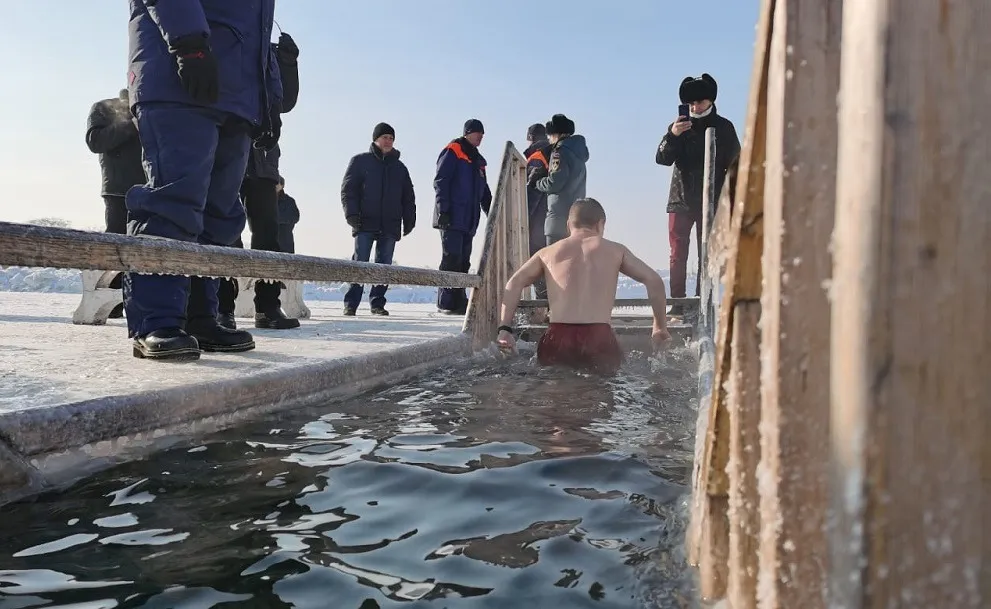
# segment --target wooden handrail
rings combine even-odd
[[[14,266],[123,271],[219,277],[248,277],[277,280],[305,280],[309,281],[475,288],[482,283],[479,275],[263,251],[204,245],[160,238],[146,238],[4,222],[0,222],[0,266]]]

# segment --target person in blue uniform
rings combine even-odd
[[[277,143],[281,128],[279,109],[282,95],[279,69],[270,44],[275,0],[130,0],[129,43],[129,94],[143,150],[147,184],[131,188],[126,195],[129,235],[228,246],[237,240],[245,225],[245,212],[239,200],[239,191],[252,145],[269,150]],[[130,273],[124,280],[126,318],[135,357],[158,359],[197,359],[202,351],[240,352],[255,348],[252,336],[245,331],[223,328],[217,321],[217,278]]]
[[[482,211],[488,214],[492,198],[486,175],[486,161],[478,149],[484,136],[484,128],[480,120],[470,119],[464,124],[463,137],[452,140],[439,155],[434,183],[435,199],[433,226],[441,232],[442,254],[440,270],[466,273],[469,271],[473,240],[478,228]],[[468,297],[465,288],[441,288],[438,293],[438,310],[444,314],[463,315],[467,312]]]

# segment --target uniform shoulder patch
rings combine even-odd
[[[558,170],[561,160],[559,151],[555,151],[551,156],[549,164],[549,172],[553,172]]]

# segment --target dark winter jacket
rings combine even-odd
[[[279,193],[278,204],[279,237],[279,243],[282,252],[291,253],[295,252],[293,231],[294,227],[300,220],[300,213],[294,197],[289,196],[284,190]]]
[[[362,232],[379,233],[400,240],[404,228],[408,231],[415,227],[416,214],[414,189],[408,169],[400,159],[400,152],[395,148],[386,155],[373,143],[369,151],[353,156],[347,167],[341,189],[342,205],[346,219],[358,218],[360,228],[352,227],[352,235]]]
[[[524,153],[527,163],[527,197],[528,211],[531,218],[536,214],[546,212],[547,202],[547,195],[536,188],[536,181],[548,174],[549,162],[552,147],[547,140],[540,140],[530,144]]]
[[[548,213],[545,228],[545,234],[561,238],[568,235],[567,220],[572,204],[577,200],[586,196],[586,164],[590,157],[584,136],[580,135],[573,135],[560,139],[554,147],[549,160],[549,175],[539,180],[536,185],[537,189],[547,194]]]
[[[199,105],[186,91],[178,77],[176,59],[169,51],[169,45],[180,38],[191,35],[205,35],[218,62],[221,73],[219,99],[212,107],[239,116],[258,128],[267,120],[270,106],[282,102],[282,89],[278,65],[270,48],[274,11],[274,0],[130,0],[129,43],[129,66],[130,100],[133,105],[145,102],[173,102],[191,105]]]
[[[462,137],[454,140],[444,148],[438,158],[434,183],[435,197],[435,205],[433,219],[433,228],[441,228],[439,221],[441,215],[445,214],[449,217],[450,223],[446,230],[456,230],[474,235],[478,228],[482,211],[488,214],[492,198],[486,175],[486,161],[475,146]]]
[[[714,105],[711,114],[701,118],[692,118],[692,128],[678,136],[672,134],[670,125],[657,150],[655,159],[658,164],[673,167],[667,209],[667,213],[697,213],[701,212],[704,184],[705,130],[709,127],[715,127],[716,155],[715,163],[716,173],[716,195],[712,205],[718,203],[719,195],[729,163],[740,152],[740,143],[733,125],[729,120],[718,114]]]
[[[298,64],[295,56],[290,55],[280,49],[278,44],[272,44],[271,49],[273,54],[276,58],[281,78],[283,96],[280,110],[281,114],[289,113],[295,106],[298,100],[299,90],[299,81]],[[278,182],[280,176],[279,169],[279,162],[281,154],[281,148],[277,145],[269,151],[252,147],[246,171],[246,177],[268,180],[274,182]]]
[[[127,101],[118,97],[97,102],[91,108],[87,122],[86,143],[91,151],[98,154],[102,173],[102,195],[124,196],[129,188],[135,185],[146,183],[146,178],[142,163],[142,149],[136,128]]]

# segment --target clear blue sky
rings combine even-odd
[[[669,169],[654,164],[654,151],[666,126],[677,112],[677,87],[683,76],[709,72],[719,81],[718,110],[734,122],[742,138],[758,0],[629,0],[544,3],[518,0],[440,0],[396,1],[278,0],[277,21],[299,44],[301,92],[297,108],[284,118],[281,169],[302,213],[295,237],[299,253],[350,258],[352,242],[340,205],[340,182],[349,157],[368,148],[373,126],[383,120],[397,128],[397,144],[415,182],[418,207],[418,229],[397,246],[396,258],[401,264],[436,267],[440,258],[439,235],[430,225],[433,205],[432,177],[437,154],[471,116],[482,120],[487,130],[481,150],[490,162],[490,182],[494,190],[504,144],[509,139],[523,150],[526,126],[561,111],[574,119],[589,145],[588,193],[604,203],[608,216],[607,236],[623,241],[656,268],[668,268],[667,218],[664,212],[670,177]],[[0,113],[5,118],[0,163],[5,188],[0,217],[11,222],[56,215],[82,228],[103,226],[97,159],[84,144],[86,118],[92,102],[115,95],[126,81],[128,3],[123,0],[33,0],[6,5],[0,36],[8,55]],[[483,236],[476,243],[476,260]]]

